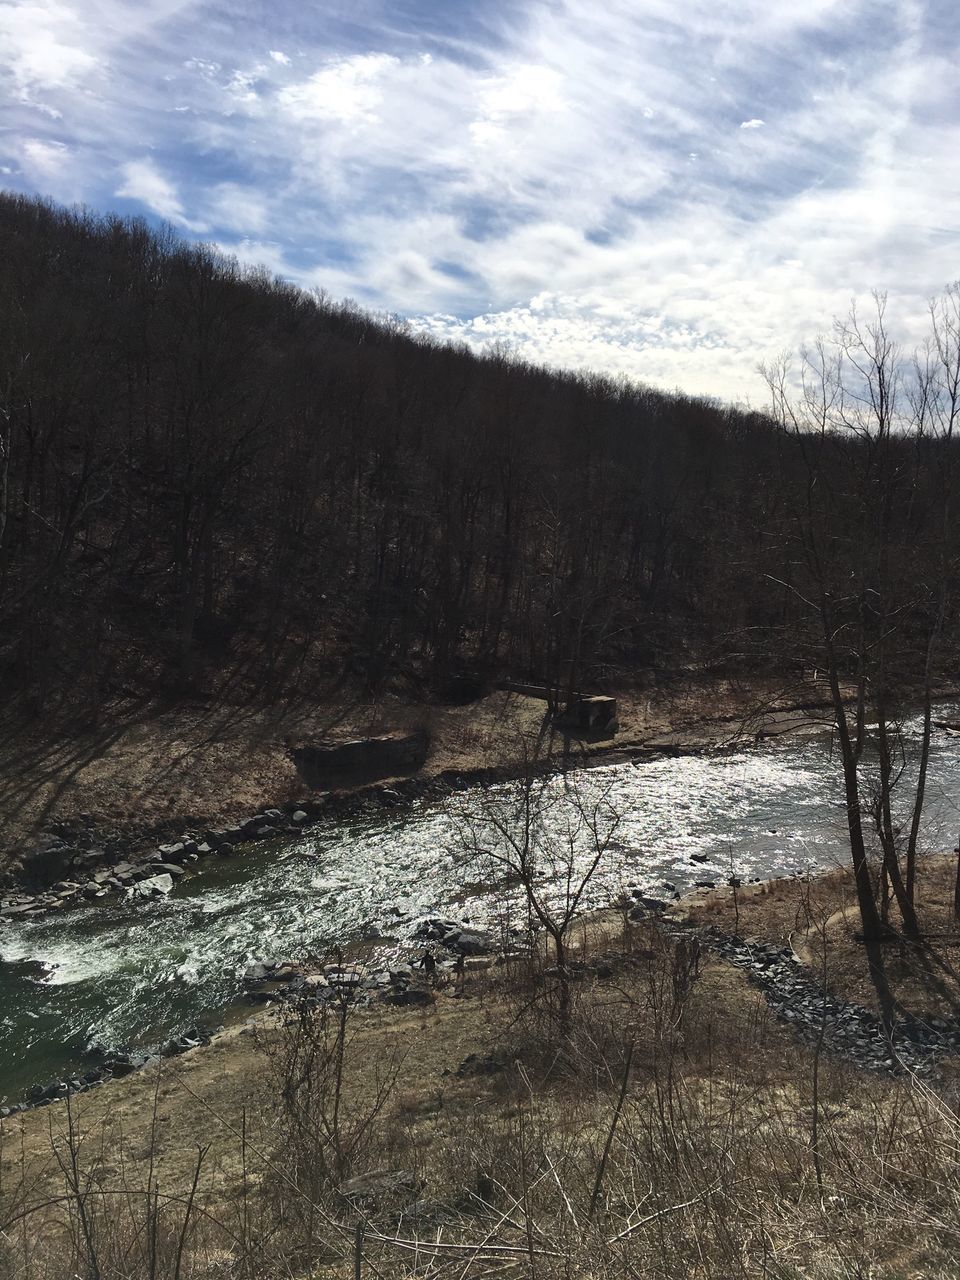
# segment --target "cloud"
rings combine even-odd
[[[244,184],[229,182],[217,185],[209,193],[204,209],[205,221],[225,230],[245,234],[248,240],[251,233],[260,234],[266,229],[269,217],[267,200],[261,193],[249,190]]]
[[[857,293],[885,287],[908,340],[920,332],[926,297],[955,273],[960,219],[960,115],[952,91],[960,22],[939,0],[892,0],[880,10],[862,0],[810,0],[801,7],[758,0],[691,0],[681,11],[669,0],[496,0],[471,8],[412,0],[401,25],[387,0],[351,6],[240,5],[247,18],[226,28],[215,0],[70,0],[19,0],[13,39],[0,40],[0,74],[6,74],[10,128],[0,134],[0,157],[16,186],[109,207],[119,195],[153,214],[302,283],[412,318],[419,329],[481,346],[497,339],[548,363],[603,368],[731,397],[757,396],[756,359],[812,336]]]
[[[115,190],[114,195],[139,202],[161,218],[178,224],[191,231],[201,232],[205,229],[203,225],[187,218],[176,188],[173,183],[160,172],[149,158],[126,162],[122,169],[123,181]]]
[[[12,83],[15,96],[23,101],[32,101],[37,93],[74,88],[98,66],[98,60],[83,44],[82,26],[73,10],[54,2],[41,4],[22,0],[0,7],[0,68]]]
[[[349,123],[372,122],[377,119],[376,111],[384,96],[380,82],[387,71],[398,65],[398,59],[384,53],[372,53],[342,59],[327,65],[304,81],[285,88],[279,95],[279,101],[293,121],[337,121]]]
[[[40,139],[32,138],[26,140],[23,145],[24,161],[30,171],[45,179],[56,179],[71,160],[70,151],[64,143],[47,141]]]

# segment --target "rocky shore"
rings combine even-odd
[[[840,999],[824,988],[812,971],[804,965],[790,948],[747,939],[718,930],[664,920],[663,929],[671,938],[695,940],[700,947],[744,971],[749,981],[760,990],[777,1019],[791,1027],[800,1042],[868,1071],[894,1075],[909,1073],[928,1075],[935,1071],[938,1058],[960,1054],[960,1018],[903,1016],[890,1028],[874,1010]]]
[[[429,916],[418,922],[409,943],[409,962],[395,960],[388,966],[375,967],[345,959],[315,967],[306,962],[287,959],[255,961],[248,965],[244,977],[247,1004],[258,1006],[340,1004],[363,1007],[377,1001],[400,1007],[429,1006],[435,1002],[438,989],[451,982],[462,982],[466,974],[507,962],[525,953],[520,939],[508,952],[498,951],[493,935],[438,916]],[[208,1045],[225,1028],[221,1026],[210,1032],[193,1027],[154,1050],[126,1045],[115,1048],[92,1048],[88,1055],[97,1062],[85,1072],[35,1085],[23,1100],[0,1107],[0,1119],[81,1094],[137,1071],[156,1067],[161,1059],[176,1057]]]
[[[98,829],[88,814],[78,822],[52,821],[40,835],[17,851],[16,863],[22,868],[17,881],[0,894],[0,923],[126,893],[147,897],[164,895],[184,876],[201,872],[203,859],[235,856],[262,842],[298,835],[321,822],[335,822],[483,786],[506,782],[518,775],[512,766],[486,766],[469,770],[449,770],[430,776],[414,776],[315,794],[263,809],[223,828],[199,828],[172,820],[159,828],[115,830]],[[742,748],[742,743],[726,744],[708,740],[671,741],[613,745],[576,763],[587,768],[628,760],[728,752]],[[557,772],[562,766],[559,758],[550,756],[535,766],[538,774]]]

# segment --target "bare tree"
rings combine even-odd
[[[787,359],[764,369],[777,421],[784,435],[785,516],[777,571],[801,609],[793,640],[808,649],[828,677],[844,788],[849,842],[864,938],[881,938],[887,927],[888,889],[892,891],[906,934],[919,934],[915,902],[916,859],[929,759],[930,711],[938,643],[945,619],[949,526],[917,505],[925,500],[946,509],[946,492],[922,493],[931,473],[926,458],[934,431],[944,434],[935,444],[949,447],[957,384],[950,326],[941,309],[954,296],[948,291],[947,302],[934,307],[936,335],[923,360],[907,361],[888,331],[886,296],[876,293],[868,321],[855,310],[804,356],[797,390]],[[917,766],[907,761],[902,732],[906,704],[922,688],[924,724]],[[870,830],[863,821],[866,813],[878,846],[880,899],[870,864]]]
[[[486,789],[477,805],[467,813],[462,835],[467,848],[491,877],[491,887],[507,891],[519,888],[532,932],[543,931],[552,946],[556,1024],[562,1040],[570,1034],[572,1008],[570,943],[572,926],[582,915],[590,886],[598,872],[621,820],[609,797],[609,788],[588,777],[539,771],[535,758],[527,756],[522,774],[514,782]]]

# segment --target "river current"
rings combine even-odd
[[[208,858],[164,900],[111,899],[0,926],[0,1099],[16,1100],[31,1084],[85,1069],[92,1046],[158,1045],[190,1026],[212,1027],[242,998],[245,967],[255,959],[311,959],[329,954],[332,947],[374,937],[373,950],[386,955],[409,937],[420,917],[435,913],[482,928],[502,920],[509,894],[487,892],[498,877],[494,865],[500,835],[477,814],[480,793],[470,791],[337,823],[322,821],[301,836],[272,842],[232,859]],[[608,905],[623,889],[638,887],[659,898],[690,888],[698,881],[762,878],[836,866],[844,862],[844,817],[837,760],[830,758],[828,739],[820,735],[782,739],[733,754],[663,758],[593,767],[576,776],[582,805],[601,797],[620,817],[583,905]],[[925,848],[951,848],[960,819],[960,738],[935,729],[929,776]],[[571,834],[580,859],[590,857],[591,842],[571,819],[571,802],[558,778],[550,783],[548,827],[558,850]],[[492,793],[507,805],[513,792],[508,783]]]

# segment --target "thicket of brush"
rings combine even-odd
[[[609,963],[613,976],[578,981],[569,1034],[559,1038],[550,977],[538,961],[483,979],[471,976],[469,1008],[484,1002],[498,1028],[477,1073],[410,1090],[399,1040],[372,1053],[362,1028],[376,1018],[346,1001],[289,1008],[265,1058],[273,1102],[233,1123],[238,1162],[231,1178],[209,1165],[198,1146],[194,1174],[179,1186],[161,1185],[151,1149],[129,1164],[129,1152],[102,1149],[100,1136],[68,1109],[51,1112],[51,1154],[56,1167],[33,1186],[16,1182],[0,1189],[0,1269],[13,1280],[200,1280],[338,1275],[452,1277],[510,1276],[553,1277],[862,1277],[952,1274],[960,1235],[960,1121],[955,1098],[914,1079],[875,1079],[791,1045],[759,999],[729,987],[723,971],[641,927],[633,927]]]

